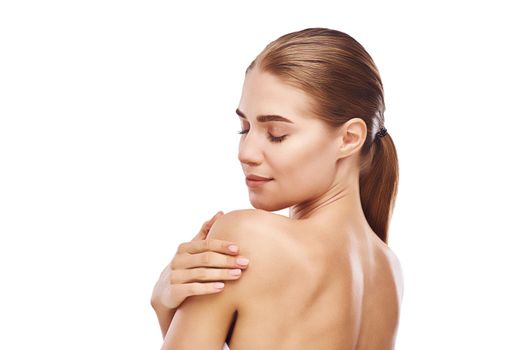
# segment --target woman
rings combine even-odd
[[[403,285],[400,263],[387,244],[388,226],[397,193],[398,163],[395,147],[384,126],[384,100],[381,79],[372,59],[362,46],[346,33],[324,28],[310,28],[285,35],[270,43],[247,68],[240,102],[237,111],[242,126],[238,157],[246,177],[250,201],[255,209],[233,211],[216,218],[207,235],[208,246],[179,256],[179,265],[188,268],[196,265],[182,262],[194,253],[212,250],[200,255],[201,266],[232,267],[233,257],[226,255],[225,245],[235,241],[242,249],[242,255],[249,257],[249,267],[243,270],[241,279],[223,278],[225,285],[222,291],[186,299],[173,315],[163,311],[159,315],[165,336],[163,349],[288,349],[393,349],[398,325]],[[289,207],[289,217],[271,213]],[[201,270],[199,279],[193,275],[190,280],[205,280],[206,270]]]

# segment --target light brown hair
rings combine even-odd
[[[302,90],[313,99],[312,111],[314,115],[324,121],[330,126],[336,128],[353,118],[361,118],[367,126],[367,137],[361,149],[361,159],[359,180],[361,203],[368,223],[381,240],[387,243],[389,222],[392,214],[398,187],[399,170],[396,149],[389,132],[381,138],[375,135],[384,125],[384,113],[385,109],[383,87],[379,72],[367,51],[353,38],[347,34],[336,30],[324,28],[308,28],[302,30],[286,34],[268,44],[248,67],[246,73],[256,67],[261,71],[272,74],[289,84]]]

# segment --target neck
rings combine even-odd
[[[354,180],[344,184],[338,183],[334,184],[330,189],[319,197],[300,203],[289,208],[289,217],[294,220],[306,220],[314,222],[335,224],[341,227],[346,227],[352,231],[356,230],[360,231],[369,229],[369,225],[365,217],[361,204],[358,177],[353,177]]]

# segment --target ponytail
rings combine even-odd
[[[389,223],[394,207],[398,190],[399,170],[397,153],[395,146],[389,133],[381,137],[375,137],[371,146],[370,158],[371,162],[368,166],[362,167],[359,179],[361,204],[367,220],[373,230],[383,242],[387,244]]]

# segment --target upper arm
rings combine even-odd
[[[215,294],[199,295],[188,297],[177,310],[174,316],[165,338],[164,343],[163,350],[172,349],[180,350],[191,349],[212,349],[221,350],[226,339],[228,330],[234,315],[235,309],[235,302],[233,297],[225,287],[224,290]]]
[[[243,277],[238,280],[226,280],[224,289],[218,293],[190,296],[178,308],[165,337],[163,349],[174,349],[178,350],[191,349],[214,349],[221,350],[224,344],[231,323],[240,301],[248,289],[245,285],[249,284]],[[220,239],[236,242],[240,247],[240,253],[250,257],[245,253],[247,241],[239,234],[252,217],[252,212],[245,210],[228,213],[218,218],[211,228],[207,238]],[[243,273],[245,275],[252,264],[252,260]]]

